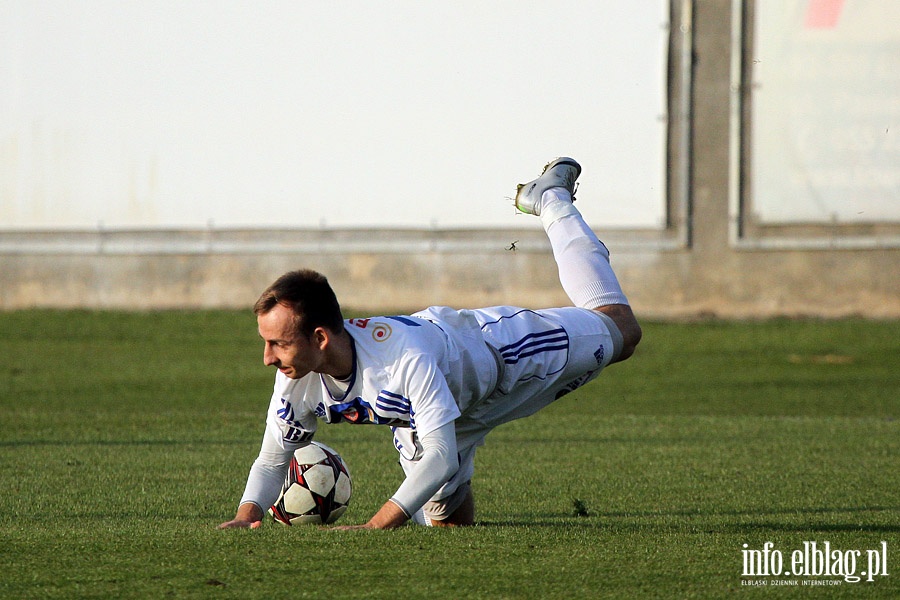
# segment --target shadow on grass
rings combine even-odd
[[[892,524],[879,525],[871,524],[841,524],[825,523],[789,524],[773,522],[753,522],[749,523],[735,524],[714,531],[722,533],[733,533],[753,531],[772,531],[804,533],[809,532],[837,533],[844,532],[871,533],[900,533],[900,525]]]
[[[219,440],[168,440],[150,439],[146,440],[137,439],[133,440],[34,440],[0,441],[0,448],[33,447],[43,447],[96,446],[100,447],[109,446],[214,446],[259,445],[245,439]]]
[[[623,518],[634,517],[638,518],[657,517],[693,517],[716,516],[746,516],[779,515],[828,514],[900,511],[900,506],[865,506],[863,507],[845,507],[841,508],[825,507],[788,508],[777,510],[735,510],[713,511],[686,510],[674,511],[645,511],[597,512],[596,516],[604,518]]]
[[[802,519],[815,516],[844,515],[859,513],[900,513],[900,507],[873,506],[869,507],[845,507],[837,508],[817,507],[777,510],[686,511],[655,511],[594,513],[587,517],[578,517],[570,513],[543,514],[506,521],[478,520],[477,525],[485,527],[570,527],[600,530],[622,530],[645,531],[651,529],[670,532],[677,531],[701,531],[707,533],[744,533],[752,531],[811,532],[845,532],[900,533],[900,525],[895,518],[891,518],[892,523],[824,522],[820,519],[806,520]],[[751,517],[748,521],[715,523],[715,521],[736,517]],[[780,516],[797,518],[797,522],[781,522],[776,519]]]
[[[808,534],[813,533],[862,533],[895,534],[900,533],[900,525],[888,524],[881,525],[839,524],[813,522],[792,524],[772,522],[757,522],[722,524],[696,524],[680,522],[664,523],[581,523],[573,521],[522,521],[505,522],[493,521],[478,521],[475,526],[489,528],[525,528],[542,527],[558,529],[563,528],[574,528],[617,533],[625,531],[636,532],[695,533],[718,534],[731,534],[755,532],[791,532]]]

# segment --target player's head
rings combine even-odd
[[[325,276],[313,270],[303,269],[289,272],[281,276],[262,293],[254,306],[254,312],[257,316],[266,314],[279,304],[289,307],[294,314],[295,332],[309,338],[318,327],[324,327],[334,333],[340,333],[344,330],[342,313],[336,297]]]

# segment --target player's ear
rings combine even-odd
[[[312,340],[313,344],[317,346],[320,350],[324,350],[328,344],[333,334],[328,330],[322,327],[317,327],[313,332],[312,336]]]

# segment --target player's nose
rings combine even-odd
[[[264,364],[267,366],[277,366],[278,359],[276,357],[269,344],[267,343],[264,349]]]

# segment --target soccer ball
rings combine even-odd
[[[317,442],[312,443],[295,451],[290,463],[289,468],[281,494],[269,511],[275,520],[288,526],[296,524],[326,524],[335,522],[346,510],[351,496],[352,486],[350,474],[346,464],[336,451],[325,445]]]

